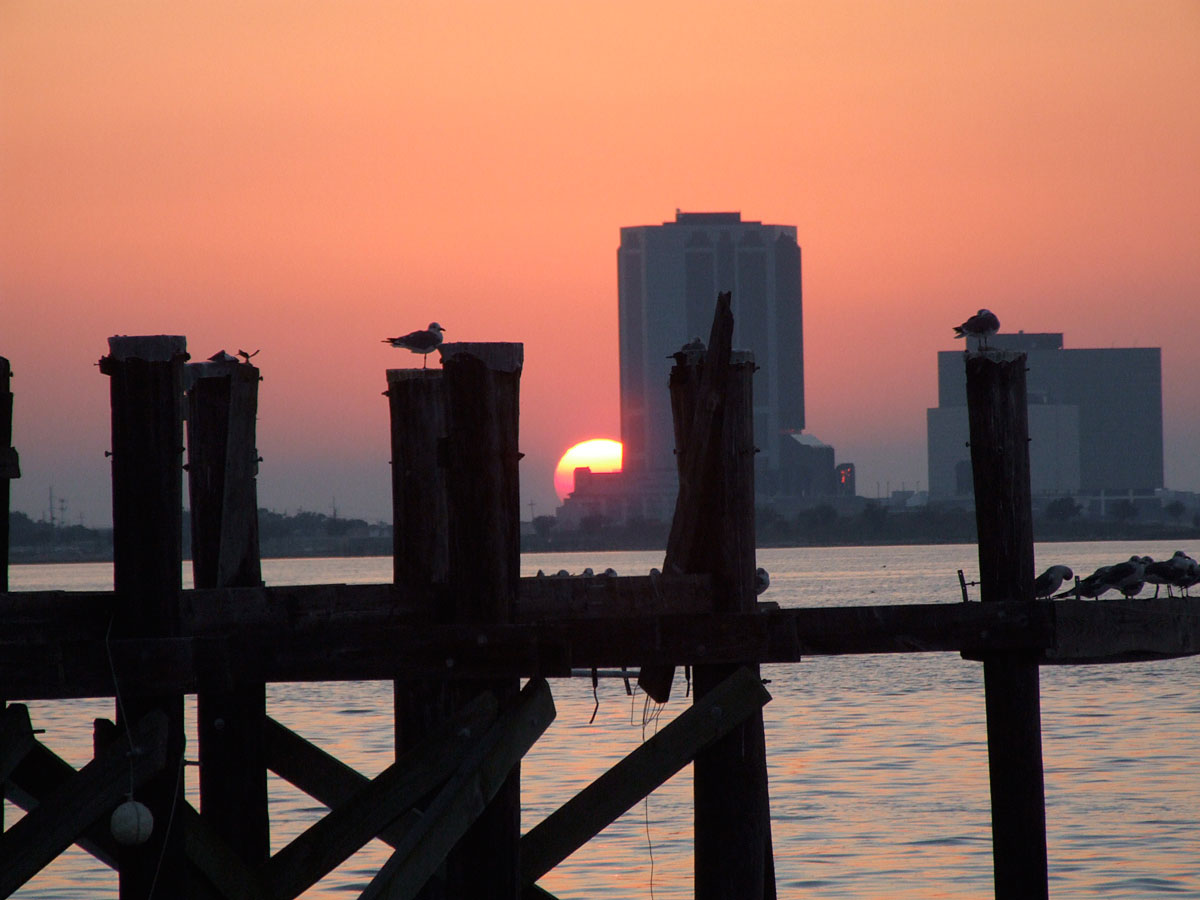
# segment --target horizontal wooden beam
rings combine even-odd
[[[1042,664],[1112,663],[1159,659],[1200,654],[1200,598],[1161,597],[1153,599],[1121,599],[1104,601],[1066,600],[1053,602],[1057,640],[1041,657]]]
[[[107,640],[107,623],[96,622],[90,633],[82,633],[78,624],[44,620],[41,629],[6,627],[7,612],[0,612],[0,699],[50,699],[114,695],[113,670],[123,686],[147,681],[161,691],[190,693],[202,689],[226,690],[248,682],[531,676],[568,677],[574,668],[749,662],[790,663],[811,655],[951,651],[976,659],[989,652],[1011,650],[1033,651],[1045,664],[1116,662],[1200,654],[1200,598],[1039,602],[953,603],[774,609],[728,614],[695,612],[652,615],[592,616],[482,625],[443,623],[380,607],[391,588],[376,585],[366,592],[323,585],[318,603],[311,588],[284,595],[256,588],[191,594],[275,596],[271,604],[301,597],[308,612],[302,622],[272,615],[241,628],[242,618],[232,614],[233,627],[217,628],[220,616],[206,614],[205,624],[181,637]],[[358,608],[336,609],[337,597],[359,600]],[[18,614],[27,627],[30,621],[28,605]]]
[[[570,676],[572,668],[635,666],[649,663],[690,664],[744,662],[793,663],[808,655],[895,652],[1019,650],[1039,651],[1054,646],[1053,610],[1050,604],[1016,603],[952,604],[783,609],[750,613],[647,616],[515,624],[476,625],[373,622],[369,628],[351,616],[303,633],[284,627],[223,636],[113,640],[0,641],[0,696],[19,700],[112,695],[114,669],[123,686],[143,681],[153,683],[157,690],[190,693],[202,688],[226,690],[240,682],[320,681],[443,677]]]
[[[189,589],[180,594],[181,633],[197,637],[245,630],[315,631],[345,623],[370,624],[426,620],[430,609],[445,608],[449,601],[437,595],[446,589],[416,590],[390,584],[323,584],[296,586]],[[522,622],[705,612],[712,610],[711,578],[704,576],[666,576],[658,573],[644,576],[541,576],[520,579],[515,621]],[[52,635],[59,640],[94,639],[107,633],[116,598],[112,591],[41,591],[0,593],[0,630],[6,640],[39,639]]]

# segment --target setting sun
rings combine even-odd
[[[563,454],[555,469],[554,482],[555,490],[560,501],[565,499],[574,489],[574,472],[577,467],[588,467],[594,472],[611,472],[620,471],[622,467],[622,446],[620,442],[612,439],[596,438],[576,443]]]

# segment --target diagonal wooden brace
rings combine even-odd
[[[158,710],[146,714],[132,729],[133,753],[126,735],[122,735],[87,765],[48,793],[35,808],[0,837],[0,898],[9,896],[73,843],[89,827],[114,809],[127,795],[164,769],[166,762],[167,717]]]
[[[527,888],[692,761],[697,753],[730,731],[772,699],[758,678],[749,668],[740,668],[586,788],[523,836],[520,847],[521,886]]]

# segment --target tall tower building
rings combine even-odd
[[[753,385],[756,455],[756,494],[766,498],[788,489],[788,442],[805,427],[803,368],[801,262],[796,227],[742,220],[740,212],[677,213],[673,223],[622,228],[618,253],[621,421],[624,471],[631,482],[656,490],[674,490],[677,479],[668,383],[672,354],[693,338],[708,339],[717,293],[730,290],[735,321],[733,348],[752,351],[757,367]]]

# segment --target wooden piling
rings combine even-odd
[[[113,524],[115,609],[111,632],[114,637],[178,635],[181,580],[183,426],[182,421],[183,363],[187,357],[184,337],[164,336],[109,338],[110,353],[100,361],[101,372],[110,377],[112,432]],[[124,730],[158,710],[166,719],[166,766],[133,795],[151,810],[155,825],[149,840],[141,846],[121,848],[119,862],[120,900],[143,900],[148,896],[183,897],[185,874],[183,831],[176,819],[176,805],[182,798],[182,773],[185,738],[182,694],[162,695],[132,667],[116,667],[117,723]]]
[[[454,606],[453,617],[459,622],[510,623],[517,599],[520,572],[518,446],[519,389],[524,347],[518,343],[451,343],[442,347],[446,410],[445,471],[447,493],[449,584]],[[520,836],[520,766],[518,762],[485,810],[447,860],[447,889],[449,897],[490,897],[516,899],[519,893],[518,847]],[[519,686],[516,678],[464,687],[493,690],[504,704],[515,699]],[[447,674],[452,676],[455,660],[447,658]]]
[[[1021,352],[995,350],[966,353],[967,396],[979,550],[981,598],[983,602],[1033,601],[1034,568],[1026,389],[1026,355]],[[1048,880],[1043,769],[1041,743],[1038,657],[1029,651],[985,654],[984,676],[993,827],[995,895],[999,900],[1048,898]]]
[[[191,363],[185,368],[189,383],[187,397],[188,477],[191,511],[191,536],[194,582],[197,588],[258,587],[262,584],[258,532],[256,478],[258,458],[255,439],[259,369],[232,359]],[[197,696],[197,726],[201,812],[214,833],[223,837],[241,860],[252,865],[265,862],[270,854],[267,778],[263,732],[266,713],[265,683],[239,685],[228,691],[200,691]]]
[[[757,603],[755,589],[754,461],[752,383],[755,366],[751,354],[732,352],[733,320],[729,293],[720,294],[706,352],[679,352],[669,379],[681,485],[663,569],[670,574],[712,574],[714,582],[715,613],[754,612]],[[763,716],[759,709],[738,727],[699,753],[694,762],[695,894],[697,900],[775,897]],[[737,664],[695,666],[693,673],[696,703],[738,669]],[[748,668],[757,676],[760,667],[751,660]]]
[[[10,389],[11,370],[9,360],[0,356],[0,592],[8,592],[9,543],[10,537],[10,480],[19,476],[19,468],[16,451],[12,446],[12,430],[13,396]],[[0,825],[3,821],[2,812],[0,808]]]
[[[13,396],[10,389],[11,368],[8,360],[0,356],[0,592],[8,592],[8,577],[10,530],[10,479],[20,476],[16,452],[12,447],[12,426]],[[0,833],[4,828],[4,779],[0,779]],[[5,701],[0,699],[0,716],[5,712]]]
[[[445,583],[448,576],[448,532],[445,470],[439,460],[439,448],[445,440],[445,400],[443,372],[427,369],[389,369],[386,373],[390,418],[393,527],[393,581],[398,585],[429,587]],[[461,707],[459,693],[447,679],[408,678],[393,682],[395,742],[397,760],[422,742]],[[418,894],[419,900],[446,900],[446,868],[441,867]],[[433,619],[446,620],[450,611],[433,608],[424,611]]]

